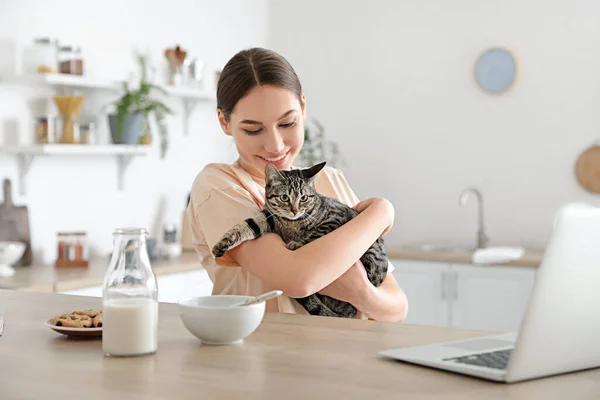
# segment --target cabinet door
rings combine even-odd
[[[157,277],[158,291],[158,298],[160,302],[176,303],[181,300],[188,297],[205,296],[211,295],[213,285],[205,269],[196,271],[183,272],[159,276]]]
[[[410,260],[393,259],[389,261],[394,265],[393,275],[401,288],[404,290],[408,299],[409,309],[408,316],[404,323],[440,326],[449,326],[449,308],[447,284],[448,280],[449,265],[443,263],[414,261]]]
[[[500,332],[512,332],[518,330],[527,305],[534,281],[536,269],[527,267],[511,267],[480,265],[452,265],[450,278],[451,314],[451,326],[461,328]]]

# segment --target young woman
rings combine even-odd
[[[220,76],[217,89],[217,108],[219,122],[225,134],[233,137],[239,156],[234,164],[208,164],[198,175],[194,181],[188,210],[194,244],[213,283],[213,294],[257,295],[273,289],[281,289],[285,294],[266,303],[267,311],[291,313],[308,313],[293,298],[306,296],[318,292],[353,304],[359,311],[359,317],[385,321],[403,321],[408,311],[407,298],[391,274],[392,266],[381,286],[375,287],[368,281],[364,268],[359,259],[378,237],[388,232],[394,221],[394,208],[388,200],[379,198],[359,202],[340,171],[330,167],[324,168],[315,179],[316,191],[323,195],[335,198],[361,212],[358,216],[334,231],[294,251],[288,250],[279,235],[269,234],[246,242],[226,252],[224,256],[215,260],[211,252],[213,246],[229,228],[259,212],[264,205],[264,167],[269,162],[280,170],[290,170],[303,145],[306,102],[299,79],[291,65],[281,55],[267,49],[255,48],[239,52],[228,61]]]

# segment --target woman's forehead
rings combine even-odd
[[[287,89],[273,86],[257,86],[249,91],[247,95],[238,101],[231,115],[232,118],[238,122],[245,120],[266,123],[277,121],[283,117],[291,110],[300,111],[300,103],[295,93]]]

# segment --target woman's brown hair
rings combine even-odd
[[[242,98],[254,87],[264,85],[271,85],[285,88],[295,93],[301,102],[302,88],[297,75],[290,63],[282,56],[274,51],[262,48],[253,48],[239,51],[227,63],[219,76],[217,88],[217,108],[221,110],[227,122],[238,101]]]

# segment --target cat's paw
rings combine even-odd
[[[303,244],[299,242],[295,241],[290,241],[286,246],[288,249],[293,251],[303,246]]]
[[[236,244],[239,239],[239,233],[228,233],[223,236],[223,238],[213,246],[212,251],[213,256],[216,258],[222,257],[225,253],[228,250]]]

